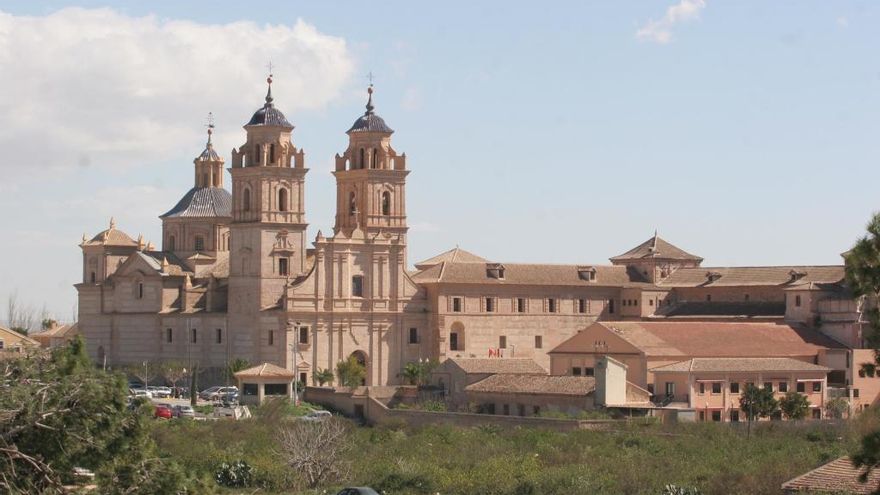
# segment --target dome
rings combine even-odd
[[[346,133],[359,132],[372,132],[391,133],[395,132],[385,122],[381,117],[374,113],[374,107],[372,103],[372,96],[373,90],[372,85],[368,88],[369,97],[364,115],[358,118]]]
[[[274,107],[271,89],[272,78],[267,79],[269,86],[265,100],[265,104],[255,112],[246,126],[279,126],[292,129],[294,126],[289,122],[281,111]]]
[[[160,216],[160,218],[177,217],[232,217],[232,196],[226,189],[218,187],[196,187],[187,192],[184,196],[172,209]]]
[[[222,159],[216,152],[213,148],[213,144],[209,141],[202,153],[195,160],[202,161],[221,161]]]
[[[99,245],[110,246],[131,247],[136,246],[139,244],[126,233],[116,228],[115,220],[111,218],[109,228],[99,233],[89,240],[85,241],[85,235],[83,238],[83,245]]]

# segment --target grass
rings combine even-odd
[[[854,449],[864,424],[795,423],[764,423],[754,426],[750,439],[743,429],[720,424],[630,425],[616,432],[582,431],[563,433],[532,429],[466,428],[435,426],[420,428],[354,428],[351,438],[350,477],[320,488],[330,493],[344,485],[368,485],[385,494],[510,495],[587,493],[604,494],[659,494],[665,484],[695,487],[712,494],[779,494],[780,483]],[[262,407],[254,420],[209,422],[157,422],[153,435],[161,449],[197,474],[211,476],[220,462],[244,460],[255,469],[254,489],[260,487],[260,493],[316,493],[298,490],[297,476],[277,460],[276,431],[283,418],[308,406],[296,408],[289,406]]]

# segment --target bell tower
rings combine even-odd
[[[305,272],[306,250],[305,234],[307,227],[304,208],[304,180],[308,170],[304,166],[304,153],[293,145],[291,134],[294,127],[274,104],[272,93],[272,77],[270,73],[264,105],[256,111],[245,126],[247,138],[243,145],[232,151],[232,213],[230,257],[230,310],[251,311],[275,306],[280,300],[289,280]]]
[[[348,131],[349,143],[347,150],[341,155],[337,154],[334,174],[337,182],[337,207],[334,232],[350,232],[358,228],[368,235],[382,233],[398,234],[403,241],[407,230],[405,202],[405,180],[409,172],[405,167],[406,156],[397,154],[391,146],[391,135],[394,131],[375,113],[372,100],[373,88],[370,84],[365,114],[357,119]]]

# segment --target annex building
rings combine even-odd
[[[658,394],[651,368],[663,366],[680,386],[691,365],[669,366],[695,358],[792,358],[827,369],[827,383],[862,406],[872,403],[880,390],[874,379],[858,375],[859,363],[872,360],[872,351],[862,348],[862,301],[853,299],[844,287],[844,266],[704,267],[702,258],[678,248],[656,235],[604,263],[558,264],[502,263],[456,248],[410,267],[407,252],[406,184],[409,173],[407,155],[392,148],[392,130],[374,110],[371,86],[366,109],[347,130],[348,144],[335,158],[336,206],[334,231],[309,237],[304,198],[308,169],[304,152],[294,143],[293,126],[274,103],[270,80],[265,102],[246,122],[244,141],[226,160],[212,146],[210,128],[206,147],[194,160],[193,187],[162,215],[162,238],[160,247],[128,235],[111,220],[109,228],[93,236],[83,236],[78,328],[93,358],[111,364],[171,361],[198,363],[201,368],[223,368],[234,358],[280,366],[311,385],[313,372],[354,356],[367,367],[366,385],[398,384],[405,364],[427,358],[529,358],[553,375],[587,374],[601,354],[629,363],[630,381]],[[745,373],[762,361],[724,362],[731,373]],[[231,192],[224,187],[229,170]]]

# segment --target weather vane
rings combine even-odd
[[[371,87],[373,84],[373,77],[374,77],[372,72],[370,71],[367,76]]]
[[[205,128],[206,126],[209,130],[214,128],[214,120],[213,113],[209,112],[207,117],[206,119],[206,123]]]
[[[274,66],[271,61],[267,64],[267,67],[270,77],[272,76]]]

